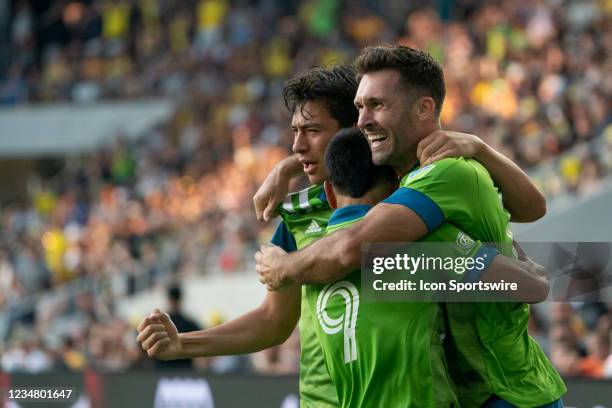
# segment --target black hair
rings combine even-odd
[[[341,128],[353,126],[357,122],[358,112],[353,102],[358,86],[354,70],[350,65],[337,65],[330,68],[315,67],[287,81],[283,90],[283,96],[285,104],[290,114],[294,114],[296,109],[300,109],[308,102],[320,102],[329,112],[331,117],[336,120]]]
[[[328,172],[328,179],[337,191],[354,198],[360,198],[381,182],[394,183],[398,180],[396,174],[392,167],[384,165],[379,167],[373,163],[369,144],[361,132],[359,128],[354,127],[341,130],[333,137],[326,150],[325,157],[325,162]]]
[[[445,98],[446,90],[443,71],[440,65],[427,52],[404,46],[394,45],[392,46],[374,46],[366,47],[358,57],[355,63],[358,80],[367,73],[390,69],[399,71],[402,81],[408,89],[417,91],[416,96],[429,96],[436,102],[436,113],[440,113]]]

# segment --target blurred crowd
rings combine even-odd
[[[568,377],[612,378],[612,304],[598,303],[550,303],[533,306],[529,326],[529,332],[539,343],[561,375]]]
[[[135,325],[117,316],[113,309],[112,304],[90,293],[83,293],[74,300],[74,307],[67,313],[57,314],[52,311],[42,312],[46,316],[35,325],[17,324],[12,331],[9,341],[1,344],[0,372],[17,373],[40,373],[54,370],[80,372],[90,369],[105,373],[119,372],[134,369],[182,370],[189,369],[204,370],[218,374],[242,374],[254,371],[264,374],[278,375],[296,373],[299,367],[299,337],[296,330],[284,344],[251,355],[225,356],[187,360],[162,361],[150,359],[136,341]],[[181,305],[181,287],[173,284],[168,288],[168,302],[164,307],[180,333],[199,330],[206,326],[195,321],[183,312]],[[223,323],[220,314],[213,314],[208,320],[208,328]],[[52,309],[58,307],[58,302],[45,302],[45,307]]]
[[[283,1],[263,0],[108,0],[32,1],[11,1],[8,57],[0,63],[0,105],[11,106],[44,102],[87,103],[163,96],[176,99],[177,108],[171,119],[153,128],[135,144],[121,140],[96,152],[67,160],[66,167],[56,178],[30,183],[30,202],[2,206],[0,217],[0,308],[11,311],[10,305],[54,288],[85,279],[95,288],[71,297],[51,296],[28,313],[10,313],[11,340],[1,344],[3,369],[9,370],[30,355],[33,367],[65,366],[76,370],[88,365],[115,370],[147,364],[133,341],[133,327],[115,316],[116,299],[136,292],[139,275],[151,282],[167,274],[181,278],[195,274],[228,273],[248,269],[254,249],[269,238],[273,227],[255,222],[251,197],[273,164],[286,155],[291,141],[287,114],[279,94],[287,77],[311,66],[350,61],[365,44],[400,43],[426,50],[444,65],[448,93],[442,115],[444,128],[475,133],[525,168],[534,168],[534,179],[550,198],[565,194],[589,194],[612,169],[612,131],[610,105],[612,90],[612,2],[601,0],[574,2],[561,0],[478,2],[465,0],[429,2],[432,8],[414,9],[412,2],[396,0],[342,2],[338,0]],[[609,353],[610,324],[577,324],[585,319],[583,309],[563,306],[563,326],[540,318],[537,337],[546,344],[555,364],[568,375],[610,374],[610,370],[577,370],[579,360],[603,362]],[[259,354],[248,366],[264,372],[288,372],[297,368],[293,345]],[[560,347],[573,349],[576,357],[571,364],[558,358]],[[19,333],[47,333],[43,344]],[[597,317],[609,322],[610,310],[603,305]]]
[[[195,274],[231,273],[251,269],[253,254],[259,243],[268,242],[275,226],[255,223],[252,207],[252,194],[274,164],[286,155],[285,150],[274,146],[253,147],[248,143],[249,131],[246,127],[236,129],[230,139],[195,141],[215,144],[219,150],[200,161],[196,158],[204,152],[189,142],[202,133],[193,124],[193,111],[179,109],[173,119],[153,131],[134,146],[121,141],[93,155],[77,158],[55,179],[31,184],[32,202],[27,205],[3,207],[0,219],[3,231],[0,237],[0,306],[9,319],[7,328],[14,340],[20,329],[52,344],[57,354],[61,339],[66,339],[66,348],[80,347],[90,353],[95,345],[102,349],[98,337],[128,341],[123,348],[114,346],[100,363],[117,364],[116,369],[131,367],[142,357],[133,346],[134,327],[118,319],[114,309],[118,300],[169,279],[180,280]],[[31,343],[9,341],[4,345],[21,357]],[[80,360],[81,364],[99,360],[91,353],[92,359]],[[4,364],[11,364],[11,357],[2,360]]]
[[[252,142],[278,143],[273,112],[285,119],[279,101],[280,87],[288,76],[311,66],[351,60],[364,45],[386,42],[400,43],[427,50],[444,65],[448,91],[442,120],[446,128],[475,133],[526,168],[556,157],[573,146],[607,133],[606,147],[610,149],[610,108],[612,56],[611,3],[606,0],[575,1],[555,0],[487,2],[483,5],[467,0],[429,2],[432,9],[399,0],[343,2],[339,0],[282,1],[266,0],[166,0],[88,0],[38,1],[14,0],[10,15],[10,50],[0,83],[0,104],[9,105],[37,102],[70,101],[84,103],[100,100],[164,96],[192,99],[202,108],[197,115],[203,121],[209,108],[217,119],[236,129],[254,115],[267,126],[251,128]],[[609,171],[611,158],[592,148],[586,152],[574,153],[555,165],[556,175],[548,174],[539,181],[549,195],[590,189],[591,184]],[[207,101],[215,103],[211,108],[202,106]]]

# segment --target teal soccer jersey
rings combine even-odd
[[[282,219],[271,242],[289,252],[297,250],[306,246],[323,235],[332,211],[327,201],[322,186],[317,185],[298,192],[289,194],[278,210]],[[317,338],[314,326],[314,320],[306,303],[302,300],[299,324],[301,355],[300,353],[300,403],[303,408],[325,408],[338,407],[338,399],[335,388],[331,381],[326,369],[320,345]],[[304,300],[304,286],[301,293]]]
[[[490,302],[486,303],[451,303],[444,305],[451,341],[445,342],[450,372],[457,386],[461,407],[478,407],[490,396],[494,394],[518,407],[532,407],[548,404],[560,398],[566,391],[564,383],[538,345],[527,333],[527,324],[529,317],[529,305],[521,303]],[[450,158],[445,159],[413,171],[403,177],[400,188],[383,202],[405,206],[419,215],[431,232],[444,222],[450,222],[475,239],[484,242],[494,243],[503,254],[512,256],[512,236],[509,226],[509,214],[504,210],[499,193],[486,169],[475,160]]]
[[[326,364],[332,380],[336,387],[341,408],[373,407],[444,407],[457,406],[456,394],[448,372],[441,340],[444,329],[444,322],[438,304],[429,302],[392,302],[366,301],[362,296],[361,271],[354,271],[341,280],[332,283],[305,285],[305,299],[315,320],[316,331],[322,346]],[[477,242],[467,248],[455,244],[464,234],[452,224],[444,223],[420,242],[449,242],[447,255],[465,257],[481,256],[491,251]],[[363,205],[352,205],[337,210],[332,214],[327,229],[328,233],[351,225],[361,219],[370,207]],[[481,269],[480,274],[487,267],[494,254]]]

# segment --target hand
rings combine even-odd
[[[548,275],[546,269],[541,265],[537,263],[530,259],[522,248],[517,241],[513,240],[512,244],[514,249],[516,252],[519,261],[523,262],[527,267],[530,272],[535,276],[539,278],[543,281],[548,282]]]
[[[474,135],[462,133],[438,130],[430,134],[420,141],[417,147],[417,157],[422,166],[426,165],[445,158],[454,157],[476,158],[479,153],[486,148],[486,145],[481,139]]]
[[[158,309],[155,309],[154,313],[144,318],[137,327],[138,333],[137,340],[150,357],[162,360],[173,360],[181,358],[182,348],[179,338],[177,329],[167,313],[165,313]]]
[[[522,261],[524,261],[528,259],[527,255],[517,241],[513,240],[512,244],[515,251],[519,260]]]
[[[277,246],[261,246],[260,251],[255,254],[256,265],[256,269],[260,276],[260,282],[266,286],[268,290],[277,291],[291,284],[291,281],[283,267],[284,259],[288,254],[283,249]]]
[[[253,202],[258,221],[262,221],[269,222],[276,214],[276,208],[285,198],[289,189],[289,178],[283,170],[283,166],[277,164],[268,175],[253,197]]]

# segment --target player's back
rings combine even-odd
[[[456,395],[447,369],[441,340],[444,324],[439,305],[428,302],[398,302],[364,301],[362,297],[360,271],[354,271],[341,280],[328,284],[306,285],[306,300],[317,321],[317,333],[322,345],[326,364],[338,392],[341,407],[446,407],[457,404]],[[351,225],[365,215],[366,206],[350,206],[335,211],[330,220],[328,232]],[[423,240],[430,242],[446,242],[449,235],[456,237],[461,231],[449,224],[445,224]]]

